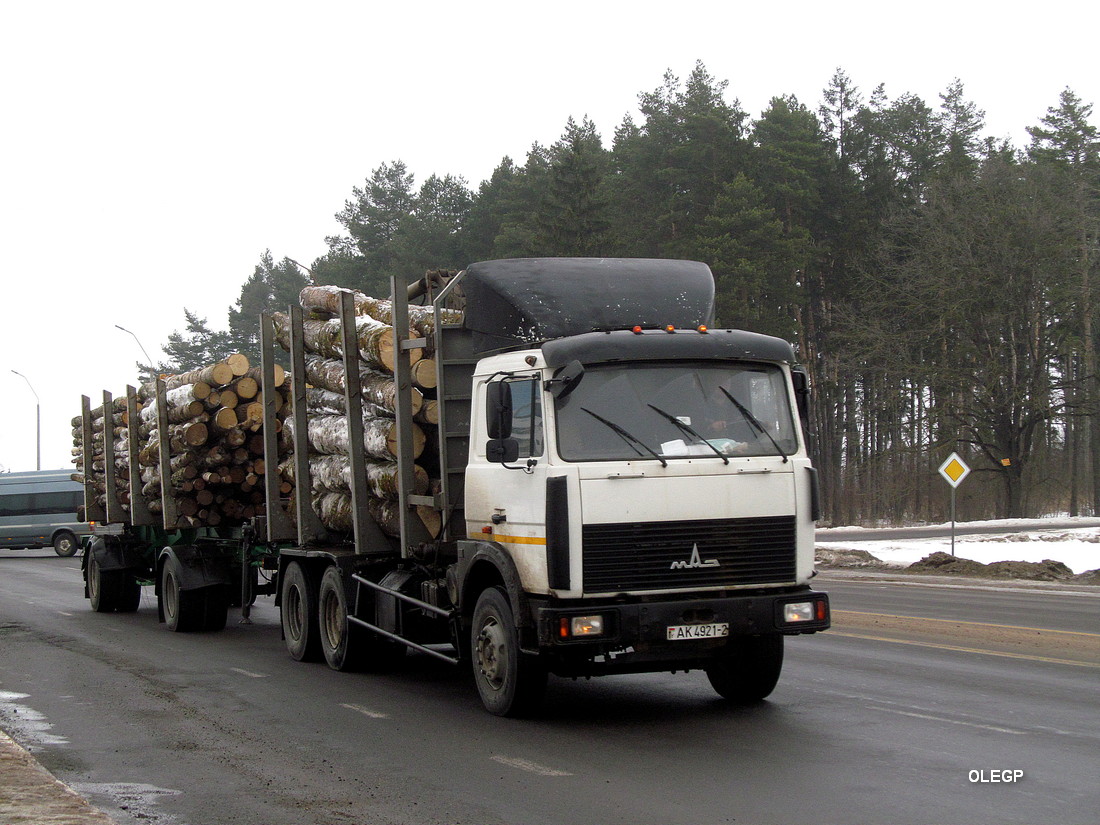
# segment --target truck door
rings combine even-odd
[[[547,592],[545,515],[547,462],[541,379],[540,374],[514,374],[492,380],[485,385],[482,407],[486,423],[473,449],[466,480],[466,511],[468,528],[473,538],[488,539],[502,544],[513,558],[527,592]]]

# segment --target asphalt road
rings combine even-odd
[[[265,599],[253,612],[253,626],[230,625],[220,634],[172,634],[159,624],[150,592],[135,615],[97,615],[82,597],[78,560],[27,553],[0,554],[0,724],[56,774],[124,825],[283,825],[395,823],[701,825],[705,823],[1095,823],[1100,805],[1097,771],[1100,731],[1094,707],[1100,673],[1100,634],[1100,596],[1052,589],[1026,593],[903,585],[824,575],[818,582],[834,592],[836,631],[789,640],[784,676],[769,702],[738,709],[719,701],[701,673],[614,677],[583,682],[553,680],[544,715],[533,721],[501,720],[482,711],[468,675],[426,656],[411,656],[404,671],[388,675],[343,674],[291,661],[282,649],[276,612]],[[1022,772],[1014,782],[991,782],[1005,770]],[[1045,647],[1050,639],[1074,643],[1058,650]],[[994,632],[991,624],[1029,628]],[[1014,648],[1016,635],[1036,644]]]

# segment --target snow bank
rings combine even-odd
[[[1049,530],[1043,528],[1045,520],[1006,520],[994,522],[957,523],[954,555],[985,564],[1001,561],[1017,561],[1040,562],[1048,559],[1062,562],[1076,574],[1100,568],[1100,526]],[[829,541],[830,529],[817,530],[817,547],[826,550],[863,550],[889,565],[906,566],[936,552],[951,553],[951,537],[925,537],[896,540]],[[1004,527],[1005,533],[959,535],[967,529],[979,526],[985,528],[993,525]],[[870,537],[876,532],[874,528],[866,528],[866,534]],[[951,528],[949,524],[936,526]],[[855,528],[842,528],[847,531]]]

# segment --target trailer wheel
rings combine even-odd
[[[105,613],[113,612],[118,608],[120,592],[120,581],[115,571],[102,571],[93,553],[89,553],[87,560],[86,579],[89,601],[94,612]]]
[[[291,561],[285,569],[281,599],[281,622],[287,649],[291,657],[297,661],[317,661],[321,655],[317,605],[318,589],[299,562]]]
[[[732,642],[732,649],[721,658],[715,660],[705,668],[709,681],[718,694],[729,701],[739,703],[749,703],[763,700],[773,691],[779,679],[783,663],[784,643],[782,635],[773,634],[757,637],[748,637]]]
[[[170,554],[165,558],[161,573],[160,603],[164,619],[168,628],[174,632],[190,632],[205,628],[205,596],[200,590],[183,590],[181,586],[182,574],[179,560],[174,555]]]
[[[499,716],[521,716],[531,714],[541,702],[547,683],[547,671],[535,657],[521,652],[513,613],[506,592],[497,586],[482,592],[475,606],[471,636],[472,663],[475,681],[484,706],[490,712]]]
[[[63,557],[71,557],[75,555],[79,548],[79,544],[74,533],[67,531],[62,531],[55,536],[53,540],[53,547],[57,555]]]

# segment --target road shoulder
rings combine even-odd
[[[851,580],[874,581],[896,584],[993,590],[1030,590],[1051,593],[1063,592],[1100,598],[1100,586],[1071,581],[1049,581],[1025,579],[989,578],[958,575],[939,575],[911,573],[901,569],[859,569],[818,566],[818,574],[814,580],[815,585],[832,580]]]
[[[4,732],[0,731],[0,819],[3,825],[115,825],[114,821],[105,814],[97,810],[86,800],[51,774],[29,753]]]

